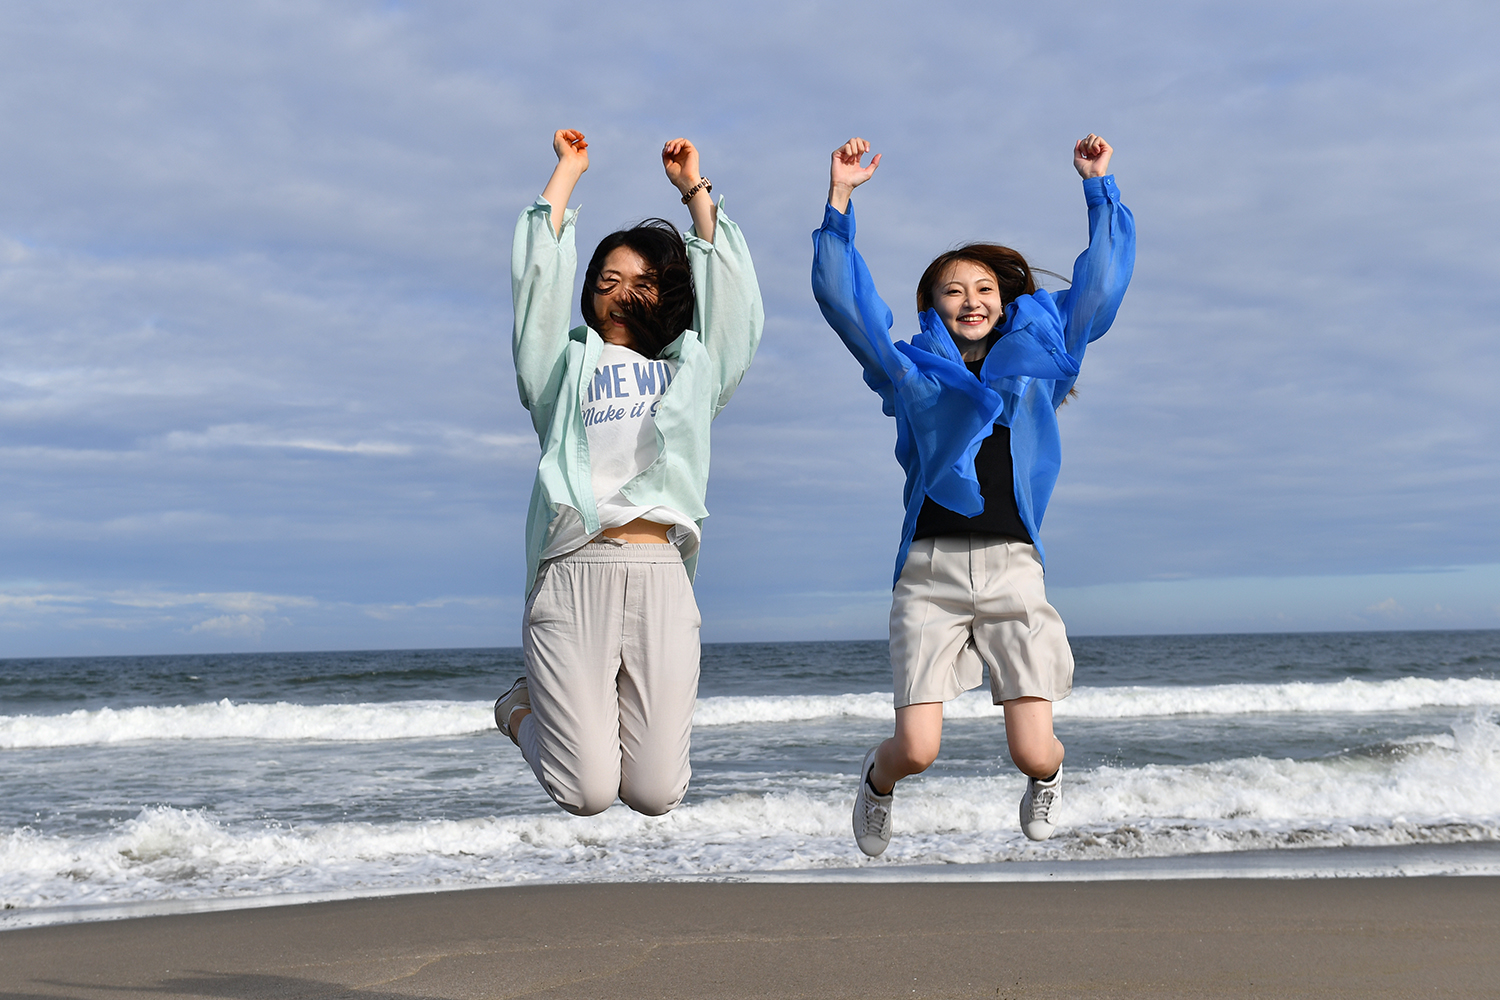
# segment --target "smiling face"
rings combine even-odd
[[[624,322],[620,306],[628,300],[654,303],[657,297],[656,276],[639,253],[625,245],[612,250],[605,258],[594,289],[592,306],[599,328],[597,332],[607,342],[635,349],[634,339]]]
[[[985,339],[1005,317],[1003,299],[994,274],[990,269],[972,261],[958,259],[945,267],[931,289],[932,305],[967,360],[973,360],[982,355]]]

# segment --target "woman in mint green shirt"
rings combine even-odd
[[[585,323],[569,328],[577,263],[571,193],[588,166],[588,144],[577,130],[559,130],[552,140],[558,163],[540,198],[520,214],[513,245],[514,355],[521,403],[529,410],[542,450],[527,519],[527,604],[522,626],[526,672],[496,704],[496,725],[519,746],[544,788],[561,807],[580,816],[598,813],[618,798],[641,813],[662,814],[679,804],[689,781],[688,746],[698,678],[699,617],[691,586],[706,507],[710,423],[731,397],[758,347],[764,316],[753,266],[740,230],[713,201],[694,146],[681,137],[664,144],[661,164],[694,221],[685,238],[666,220],[652,219],[604,238],[587,266],[580,305]]]

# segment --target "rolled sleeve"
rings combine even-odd
[[[703,240],[693,229],[684,237],[695,287],[695,328],[711,361],[717,385],[716,414],[728,402],[750,365],[761,338],[764,325],[764,309],[756,275],[747,243],[741,230],[725,213],[722,198],[716,207],[717,216],[713,243]]]
[[[565,211],[560,234],[554,233],[551,220],[554,209],[545,198],[540,198],[521,213],[516,225],[512,251],[511,272],[514,313],[513,352],[520,401],[531,413],[539,431],[549,421],[546,411],[556,399],[565,364],[577,261],[575,238],[576,210]]]

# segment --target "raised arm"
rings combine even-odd
[[[1113,150],[1102,138],[1092,134],[1074,145],[1074,164],[1082,178],[1088,210],[1089,246],[1075,261],[1071,287],[1053,296],[1064,325],[1064,340],[1068,354],[1080,360],[1088,343],[1100,338],[1111,326],[1133,273],[1135,254],[1135,228],[1132,212],[1121,203],[1119,190],[1113,176],[1106,173]]]
[[[669,181],[681,194],[693,220],[693,231],[706,242],[713,244],[716,231],[716,207],[711,195],[711,183],[700,174],[698,151],[689,140],[680,137],[666,142],[662,151],[663,166]]]
[[[561,236],[562,218],[577,182],[589,167],[588,146],[583,133],[569,128],[554,132],[553,146],[558,162],[541,195],[554,207],[553,222],[554,235]]]
[[[861,166],[861,159],[870,149],[870,142],[857,137],[850,140],[833,153],[830,171],[830,185],[828,204],[841,214],[846,214],[853,190],[870,179],[878,168],[882,154],[875,154],[867,166]]]
[[[744,235],[711,196],[709,180],[700,173],[698,150],[689,140],[679,137],[663,144],[662,161],[669,182],[680,191],[694,223],[684,238],[695,291],[693,326],[711,361],[717,386],[715,415],[728,402],[749,366],[758,347],[764,324],[764,312],[757,277]]]
[[[863,138],[851,139],[831,155],[829,198],[822,226],[813,234],[814,246],[812,281],[814,295],[825,318],[863,367],[865,382],[884,397],[889,411],[894,384],[909,369],[909,362],[893,348],[890,332],[894,316],[879,295],[866,264],[854,245],[855,219],[850,200],[853,189],[870,179],[881,160],[878,153],[865,168],[859,162],[871,147]]]
[[[577,180],[587,168],[587,145],[581,132],[566,129],[555,132],[552,145],[559,161],[540,198],[520,214],[513,239],[511,270],[514,314],[513,354],[521,403],[529,410],[539,434],[550,424],[551,408],[558,395],[565,362],[577,261],[572,222],[576,212],[565,209]]]

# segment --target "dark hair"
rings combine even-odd
[[[615,248],[626,247],[637,253],[644,261],[648,277],[656,288],[656,299],[652,303],[633,296],[622,304],[624,323],[635,342],[635,351],[654,359],[691,324],[696,304],[694,285],[683,238],[673,224],[660,218],[649,218],[630,228],[611,233],[598,244],[586,269],[581,299],[581,313],[586,324],[597,331],[600,327],[593,303],[605,259]]]

